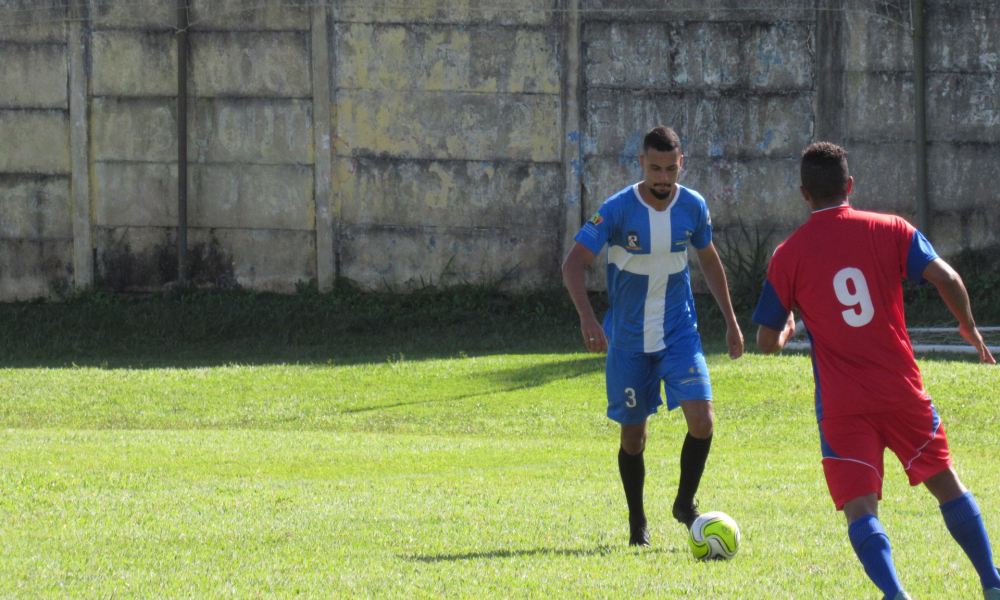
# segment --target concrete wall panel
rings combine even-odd
[[[849,138],[871,141],[897,142],[913,140],[915,133],[913,101],[914,88],[911,73],[895,73],[851,72],[846,75],[847,96],[853,100],[847,104],[847,120]]]
[[[847,71],[870,72],[880,72],[913,71],[913,52],[912,31],[909,26],[883,18],[878,18],[869,12],[863,11],[849,11],[845,15],[847,33],[845,38],[851,41],[845,46]]]
[[[212,228],[312,230],[315,226],[314,185],[312,169],[308,166],[296,165],[242,165],[224,164],[196,165],[191,166],[191,181],[188,214],[190,227]]]
[[[925,9],[927,29],[927,62],[930,71],[973,72],[980,71],[996,72],[1000,63],[1000,6],[996,2],[973,2],[960,5],[928,3]]]
[[[982,198],[995,198],[997,193],[997,181],[1000,181],[1000,145],[965,143],[956,144],[948,143],[936,143],[929,146],[928,157],[929,164],[933,165],[928,184],[928,192],[934,210],[943,211],[970,212],[982,207]]]
[[[54,240],[0,239],[0,301],[8,302],[29,300],[54,296],[55,288],[66,288],[72,280],[72,264],[73,242],[69,240]]]
[[[92,39],[92,84],[93,94],[99,96],[176,96],[177,64],[176,35],[168,32],[108,30],[94,32]]]
[[[191,36],[192,71],[191,95],[212,97],[225,96],[303,98],[309,97],[311,89],[308,36],[301,32],[204,32]]]
[[[529,25],[547,25],[559,23],[561,3],[557,0],[518,0],[506,3],[498,3],[494,0],[411,0],[402,5],[396,0],[368,0],[364,2],[334,4],[334,18],[338,21],[368,23],[436,23],[465,24],[472,23],[502,25],[520,24]]]
[[[914,223],[916,218],[915,153],[915,146],[913,142],[892,143],[855,141],[850,144],[848,157],[851,174],[854,178],[854,189],[851,199],[851,204],[860,209],[898,214]]]
[[[203,0],[191,2],[191,25],[193,30],[283,31],[292,30],[304,31],[310,29],[310,3],[264,2],[257,0]]]
[[[192,105],[192,121],[190,127],[192,143],[189,147],[189,159],[197,162],[275,164],[311,164],[314,157],[311,102],[300,100],[257,99],[219,99],[198,99]]]
[[[70,198],[69,180],[64,177],[50,177],[5,176],[0,178],[0,239],[26,239],[35,240],[58,239],[65,241],[72,241],[72,227],[70,217]]]
[[[445,228],[426,228],[420,229],[381,227],[365,228],[349,228],[345,233],[341,257],[344,275],[374,288],[390,285],[401,290],[424,283],[451,281],[495,282],[503,279],[514,288],[531,288],[549,284],[552,272],[561,260],[561,240],[549,229],[537,229],[514,232],[500,229],[480,230]]]
[[[0,43],[0,91],[0,108],[35,108],[68,109],[67,83],[68,73],[68,60],[65,44],[14,44]]]
[[[337,87],[344,89],[385,90],[466,91],[488,93],[534,93],[557,94],[560,90],[559,71],[558,67],[560,46],[557,31],[476,26],[461,27],[381,25],[351,23],[338,25],[335,30],[340,61],[337,71]]]
[[[582,37],[585,49],[585,72],[588,85],[601,87],[669,89],[673,81],[671,70],[673,47],[668,24],[656,24],[620,22],[599,22],[586,23]]]
[[[95,98],[92,103],[92,158],[96,161],[177,162],[176,124],[176,100],[163,98],[145,99]]]
[[[54,43],[64,43],[67,39],[67,3],[63,0],[5,0],[0,6],[0,42],[39,43],[43,44]]]
[[[337,137],[350,143],[349,153],[360,156],[385,154],[409,158],[490,160],[497,159],[542,162],[558,162],[561,157],[561,114],[559,97],[552,95],[507,94],[497,95],[447,93],[339,91],[336,98],[338,110]]]
[[[941,256],[948,257],[958,254],[964,250],[994,246],[998,243],[996,233],[1000,227],[1000,213],[990,208],[978,207],[974,209],[959,211],[935,211],[932,234],[935,249]]]
[[[94,200],[94,225],[110,227],[176,227],[178,222],[177,197],[177,164],[158,163],[98,162],[94,166],[93,196]]]
[[[759,90],[811,90],[813,85],[813,68],[812,29],[804,23],[695,23],[674,26],[672,34],[676,41],[672,83],[681,88],[707,88],[716,89],[739,88]]]
[[[561,219],[561,167],[556,164],[538,164],[527,162],[401,161],[386,159],[337,159],[335,173],[343,207],[342,219],[350,224],[370,226],[380,225],[412,227],[426,226],[510,229],[516,231],[526,228],[548,228],[555,232]]]
[[[124,2],[103,0],[89,0],[90,17],[96,29],[124,29],[162,31],[175,30],[178,22],[176,10],[176,2],[160,0],[129,0]]]
[[[316,277],[315,262],[315,233],[305,231],[246,229],[219,229],[209,232],[205,230],[190,232],[192,243],[206,243],[210,237],[216,240],[223,253],[231,257],[235,283],[250,289],[283,293],[293,293],[297,282],[306,282]]]
[[[69,120],[66,112],[59,110],[0,110],[0,139],[8,150],[0,153],[0,172],[14,173],[69,174]]]
[[[930,74],[927,84],[927,135],[930,140],[943,141],[1000,142],[1000,83],[995,72],[989,73],[945,74]]]

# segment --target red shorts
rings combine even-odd
[[[871,414],[826,418],[819,422],[823,457],[823,466],[829,490],[838,511],[842,510],[845,503],[853,499],[873,493],[882,499],[882,482],[884,474],[883,455],[886,448],[891,449],[903,465],[911,486],[915,486],[950,467],[952,463],[944,428],[932,404],[927,401],[901,410]]]

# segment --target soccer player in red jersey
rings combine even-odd
[[[954,470],[943,426],[923,385],[906,329],[902,297],[901,277],[920,283],[931,281],[959,322],[961,335],[976,348],[982,363],[996,364],[974,323],[967,292],[959,275],[937,255],[925,237],[902,218],[852,209],[848,200],[853,188],[844,148],[821,141],[804,150],[801,162],[801,192],[812,211],[811,218],[775,250],[753,320],[760,325],[756,342],[763,353],[779,352],[796,329],[792,309],[798,311],[809,335],[815,382],[815,401],[825,477],[836,508],[847,516],[849,538],[867,574],[888,600],[910,599],[900,584],[893,562],[890,543],[877,515],[882,488],[884,450],[889,447],[900,460],[912,485],[924,484],[938,502],[948,530],[970,558],[979,575],[986,600],[1000,600],[1000,580],[978,506]]]

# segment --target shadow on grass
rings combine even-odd
[[[521,389],[531,389],[554,381],[565,380],[603,371],[605,360],[604,355],[585,358],[580,358],[525,368],[514,368],[502,369],[483,377],[492,381],[497,387],[488,391],[449,397],[426,399],[353,409],[343,410],[343,414],[357,414],[411,406],[460,401],[472,398],[508,392]]]
[[[541,548],[524,550],[498,550],[490,552],[481,552],[433,555],[404,555],[399,557],[405,560],[428,563],[469,561],[527,557],[562,556],[572,557],[605,556],[619,552],[626,549],[603,545],[592,548],[566,549]],[[634,549],[635,553],[675,554],[679,552],[676,548],[664,548],[660,549]]]

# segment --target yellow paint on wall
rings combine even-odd
[[[560,92],[558,72],[550,52],[554,49],[549,46],[544,32],[528,31],[518,31],[516,36],[515,53],[510,80],[510,92],[531,92],[540,91],[547,94],[556,94]]]
[[[406,89],[410,87],[410,70],[407,63],[411,52],[408,48],[406,29],[400,27],[383,30],[375,42],[380,59],[379,68],[379,86],[383,89]]]
[[[424,204],[430,209],[439,209],[446,208],[449,204],[449,200],[452,195],[452,192],[456,187],[453,175],[447,171],[438,163],[434,163],[429,167],[429,172],[437,175],[440,181],[440,185],[436,190],[429,187],[424,198]]]

